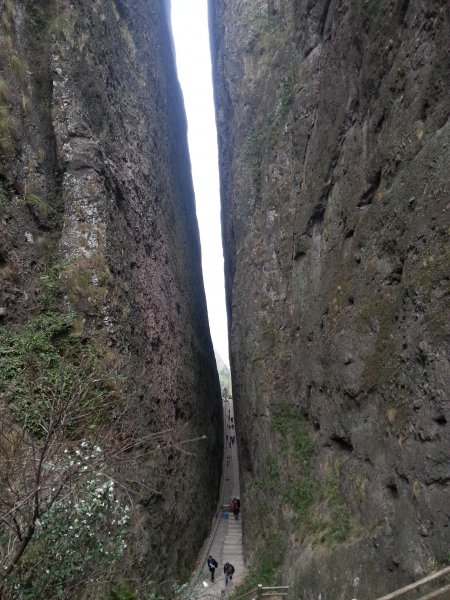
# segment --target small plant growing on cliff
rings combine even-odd
[[[13,17],[14,6],[11,0],[4,0],[3,4],[3,8],[4,14],[7,19],[12,19]]]
[[[242,159],[250,166],[253,185],[257,194],[261,194],[262,182],[261,157],[262,135],[253,131],[247,136],[247,137],[244,143],[242,155]]]
[[[20,57],[17,53],[14,52],[10,55],[9,60],[12,71],[16,74],[19,79],[23,81],[25,78],[27,73],[26,69],[26,65],[24,61]]]
[[[76,256],[67,267],[64,274],[69,299],[72,305],[77,307],[80,311],[84,309],[87,303],[90,307],[99,307],[103,302],[108,292],[107,284],[111,277],[109,269],[104,257],[99,253],[95,253],[88,257],[84,256]]]
[[[8,108],[4,105],[0,105],[0,136],[4,136],[9,135],[14,132],[15,128],[15,121]]]
[[[0,103],[0,159],[2,155],[8,157],[14,152],[14,144],[13,137],[17,132],[17,123],[15,119],[12,115],[7,106]]]
[[[34,25],[38,27],[44,26],[47,21],[47,18],[45,12],[38,4],[38,3],[33,0],[27,0],[26,5],[29,21]]]
[[[4,102],[8,100],[10,93],[9,87],[5,80],[0,78],[0,102]]]
[[[0,36],[0,47],[7,56],[9,56],[13,51],[13,44],[11,35],[7,34],[5,34]]]
[[[270,133],[271,137],[277,136],[280,126],[284,123],[292,104],[294,95],[293,82],[293,77],[291,73],[283,83],[281,87],[281,91],[279,95],[278,102],[270,124]]]
[[[306,476],[290,484],[284,496],[284,501],[288,503],[293,509],[295,513],[294,522],[297,527],[304,527],[308,525],[310,516],[309,513],[318,496],[318,485],[316,481],[309,477]]]
[[[298,458],[302,460],[307,460],[310,456],[312,449],[312,442],[311,437],[306,427],[295,413],[288,410],[286,410],[272,418],[272,424],[276,431],[280,432],[280,446],[283,453],[287,453],[290,446],[294,454],[293,458]]]
[[[47,218],[49,214],[49,207],[48,202],[39,196],[35,194],[30,194],[25,197],[25,201],[26,205],[30,207],[35,214],[36,214],[38,218],[43,219]]]

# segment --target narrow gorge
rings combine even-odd
[[[225,363],[217,368],[208,321],[184,107],[176,70],[168,0],[0,0],[0,566],[0,598],[7,600],[166,600],[194,598],[185,585],[202,558],[223,488],[224,435],[222,387],[232,394],[237,447],[225,455],[226,467],[239,452],[240,474],[230,466],[225,490],[242,498],[242,535],[246,576],[234,598],[256,583],[288,586],[291,600],[371,600],[450,564],[449,175],[450,171],[449,6],[442,0],[208,0],[218,141],[226,292],[232,383]]]

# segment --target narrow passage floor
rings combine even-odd
[[[243,556],[241,515],[237,521],[229,510],[228,518],[224,520],[222,510],[213,524],[211,534],[202,551],[201,565],[194,575],[194,592],[192,598],[204,600],[223,597],[223,589],[225,592],[225,596],[232,592],[235,585],[241,581],[245,573],[245,568]],[[230,447],[230,437],[236,438],[236,433],[234,421],[233,401],[225,401],[223,406],[224,416],[224,435],[228,437],[228,442],[225,437],[222,495],[221,505],[227,509],[234,497],[240,498],[239,470],[237,446],[236,440]],[[232,581],[225,586],[223,567],[227,561],[235,567],[235,571]],[[215,575],[215,580],[211,583],[211,576],[206,563],[209,553],[219,563]]]

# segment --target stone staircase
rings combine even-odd
[[[190,584],[188,598],[194,600],[200,599],[205,600],[216,598],[226,597],[243,578],[245,574],[245,567],[243,555],[241,518],[235,519],[229,507],[233,497],[240,497],[239,470],[237,441],[231,446],[224,440],[224,455],[223,476],[221,498],[217,516],[213,524],[210,536],[202,549],[200,563],[194,574]],[[236,436],[236,430],[231,428],[231,417],[234,425],[234,414],[232,401],[226,400],[223,407],[225,431],[223,435]],[[214,584],[210,580],[210,574],[205,561],[210,553],[220,565],[216,571]],[[236,568],[232,581],[225,587],[223,568],[224,562],[230,562]],[[228,518],[223,518],[224,512]]]

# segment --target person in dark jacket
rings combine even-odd
[[[229,581],[231,580],[235,570],[234,566],[230,563],[226,562],[224,566],[225,581],[225,585],[227,586]]]
[[[213,583],[214,579],[215,570],[218,566],[218,564],[216,560],[210,555],[209,554],[207,561],[207,563],[209,570],[211,574],[211,580]]]
[[[235,518],[235,520],[238,520],[239,516],[240,508],[240,502],[238,502],[237,498],[233,498],[231,506],[231,508]]]

